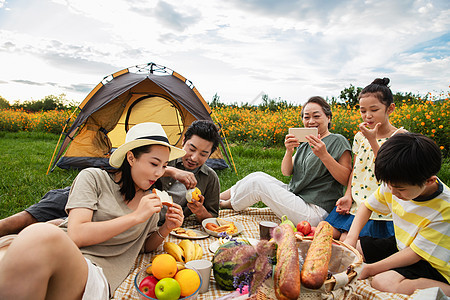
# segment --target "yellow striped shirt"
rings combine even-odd
[[[365,205],[371,210],[384,215],[391,213],[393,221],[397,246],[399,250],[409,247],[416,253],[429,263],[445,277],[448,282],[450,282],[450,192],[449,188],[438,180],[439,186],[438,191],[426,200],[402,200],[393,195],[387,185],[383,183],[376,191],[375,193],[366,200]]]

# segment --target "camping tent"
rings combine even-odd
[[[111,168],[108,162],[110,154],[119,146],[124,143],[126,132],[134,125],[143,122],[156,122],[161,123],[172,145],[181,146],[182,136],[191,123],[196,120],[211,120],[211,109],[191,82],[171,69],[152,63],[124,69],[106,77],[92,90],[79,106],[79,114],[67,131],[63,133],[65,137],[55,158],[50,163],[52,170],[57,166],[64,169],[74,168],[79,169],[91,167]],[[207,164],[215,169],[221,169],[229,167],[224,160],[222,153],[228,158],[223,142],[214,154],[208,159]]]

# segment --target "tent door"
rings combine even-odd
[[[172,145],[176,145],[180,140],[184,130],[183,117],[181,111],[175,103],[164,97],[152,95],[141,96],[137,95],[133,95],[127,104],[115,128],[108,133],[113,148],[117,148],[125,142],[126,132],[135,125],[144,122],[156,122],[162,125],[168,137],[169,141]]]

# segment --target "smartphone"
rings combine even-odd
[[[300,142],[307,142],[305,136],[310,135],[318,136],[318,128],[314,128],[289,128],[289,134],[293,134],[298,140]]]

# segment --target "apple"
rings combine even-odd
[[[307,236],[311,231],[311,226],[309,222],[305,220],[300,222],[299,222],[296,227],[298,232],[300,232],[305,236]]]
[[[301,232],[297,230],[297,232],[295,234],[299,236],[304,237],[305,235]]]
[[[311,230],[310,233],[306,236],[314,236],[316,229],[317,228],[313,226],[312,228],[311,226]]]
[[[155,287],[155,290],[156,298],[160,300],[176,300],[180,298],[181,292],[181,288],[179,284],[174,278],[168,277],[169,278],[164,278],[158,281],[158,282]]]
[[[156,284],[158,283],[158,279],[151,275],[144,278],[139,285],[139,290],[146,295],[153,298],[156,298],[155,291]]]

